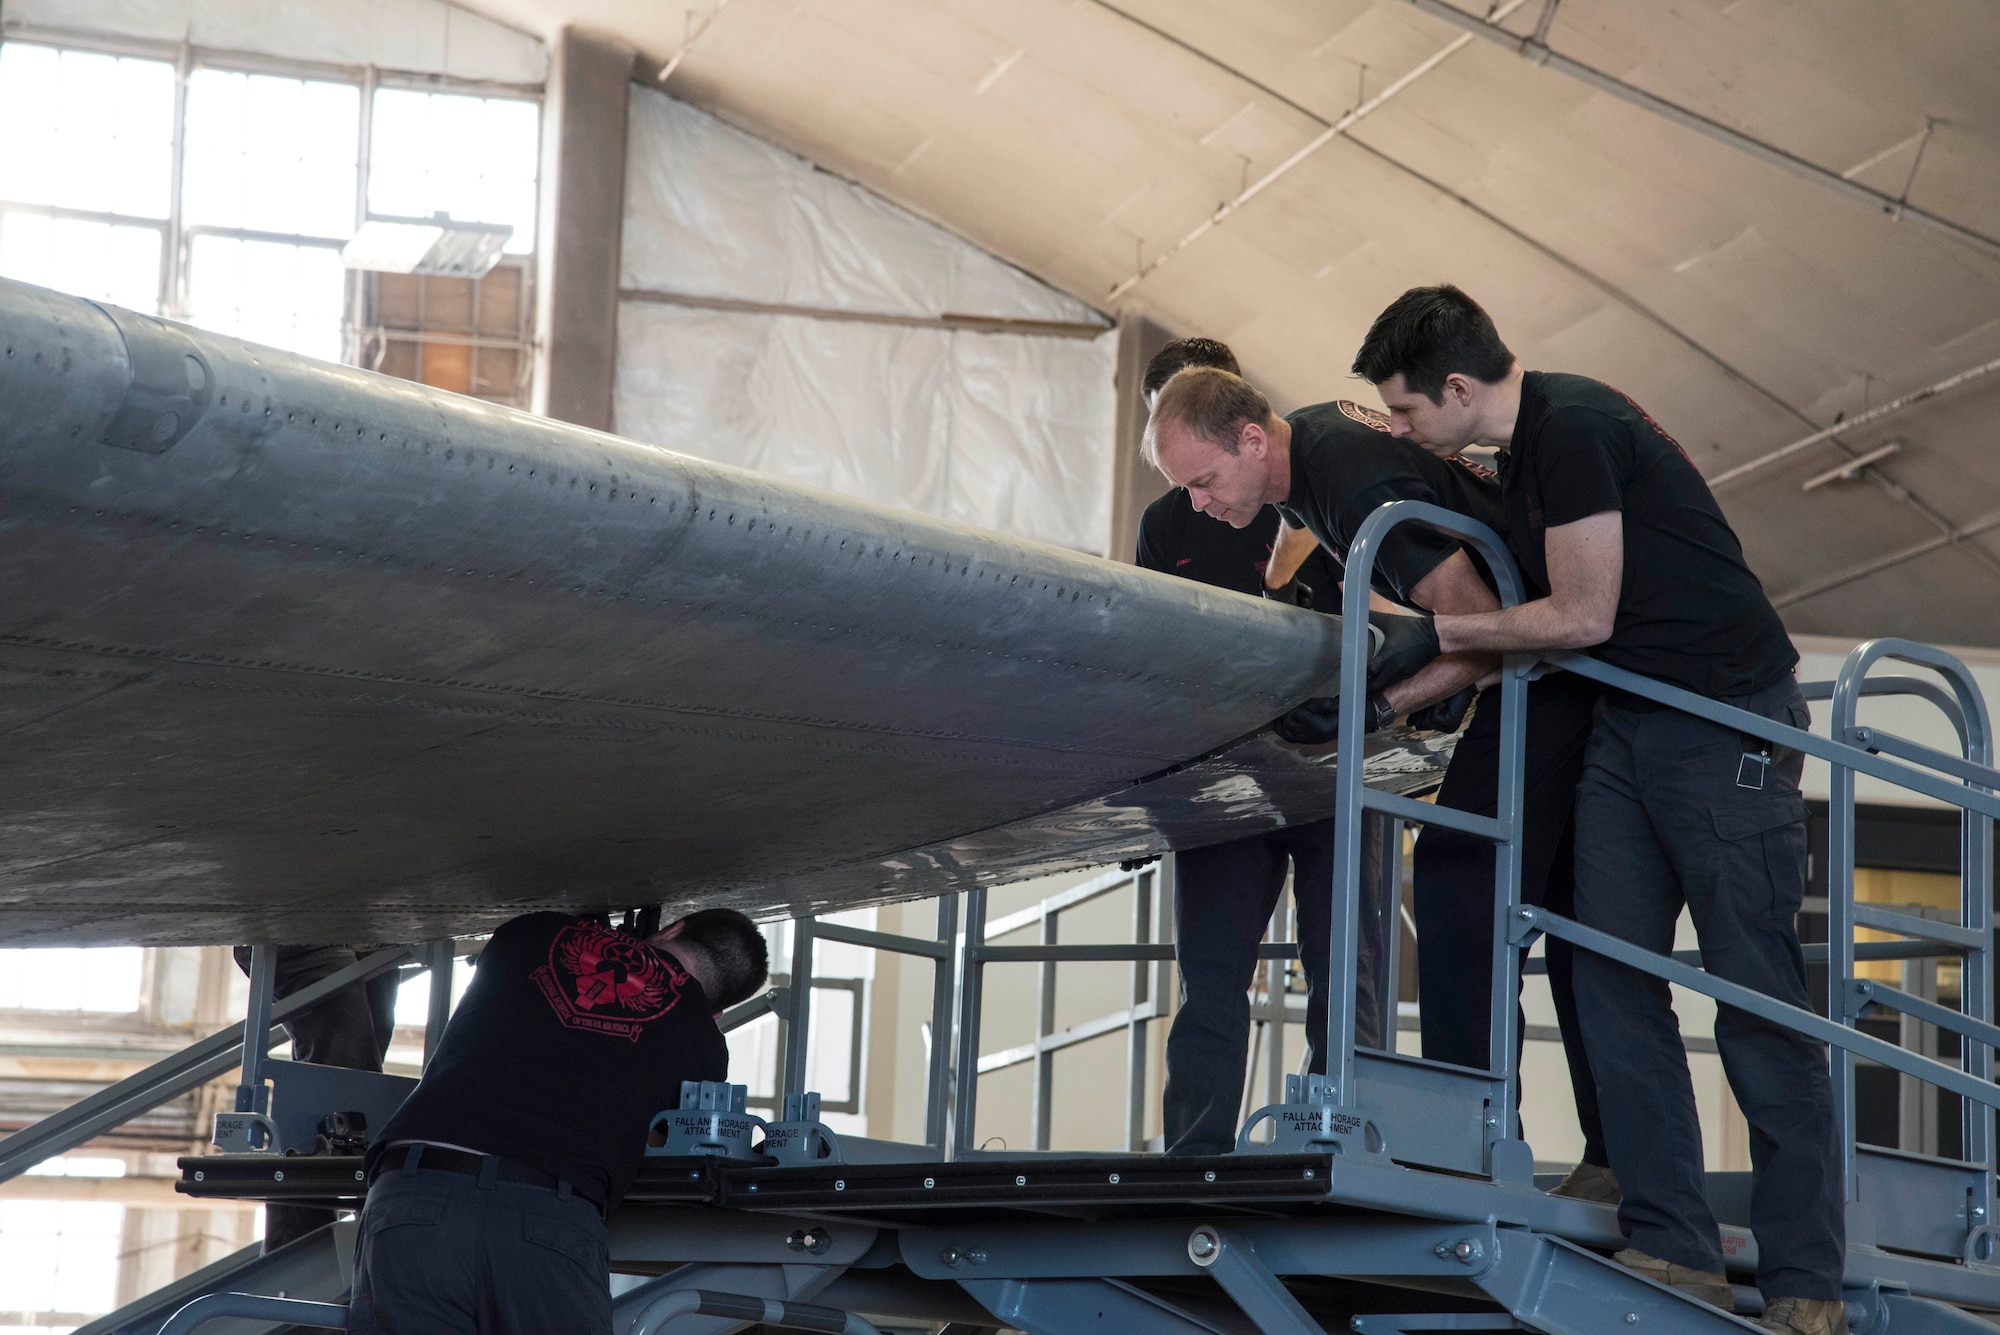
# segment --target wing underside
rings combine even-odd
[[[0,937],[16,944],[410,940],[479,929],[527,907],[731,904],[762,913],[922,896],[1325,817],[1331,811],[1331,760],[1254,735],[1268,719],[1332,682],[1339,658],[1333,622],[1134,569],[909,514],[3,281],[0,285]],[[1439,747],[1413,739],[1386,743],[1370,765],[1405,790],[1436,782]]]

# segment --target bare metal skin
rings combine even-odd
[[[321,363],[0,281],[0,820],[0,933],[10,944],[412,940],[477,929],[532,907],[725,904],[756,912],[883,902],[1229,837],[1332,812],[1331,764],[1254,734],[1337,675],[1334,622],[1124,566],[884,508],[348,368]],[[1382,761],[1410,788],[1434,779],[1443,757],[1390,743]]]

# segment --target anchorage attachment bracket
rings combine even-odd
[[[1286,1075],[1286,1101],[1259,1109],[1245,1124],[1238,1136],[1237,1153],[1329,1153],[1387,1162],[1387,1148],[1376,1124],[1357,1110],[1339,1106],[1333,1100],[1333,1093],[1324,1075]],[[1251,1134],[1267,1120],[1273,1125],[1273,1139],[1268,1143],[1255,1143]]]
[[[665,1134],[665,1145],[647,1147],[647,1155],[673,1157],[706,1156],[754,1161],[762,1159],[751,1147],[751,1136],[765,1121],[745,1111],[747,1089],[746,1085],[704,1081],[683,1081],[681,1091],[681,1105],[678,1109],[663,1111],[653,1118],[650,1129]]]

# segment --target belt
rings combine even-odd
[[[440,1170],[476,1177],[544,1188],[562,1195],[572,1195],[593,1207],[603,1217],[604,1205],[577,1188],[566,1179],[505,1157],[474,1154],[427,1143],[391,1147],[378,1158],[368,1178],[369,1185],[390,1172],[416,1170]],[[488,1163],[493,1165],[489,1179]]]

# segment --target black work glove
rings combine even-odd
[[[1155,854],[1121,860],[1118,864],[1120,870],[1126,872],[1132,872],[1160,861],[1160,855]]]
[[[1272,723],[1272,730],[1283,740],[1299,745],[1319,745],[1335,740],[1338,730],[1339,697],[1312,698]],[[1378,693],[1370,696],[1364,708],[1363,733],[1372,733],[1392,722],[1395,715],[1385,696]]]
[[[1469,684],[1453,695],[1411,712],[1406,719],[1410,727],[1422,730],[1449,733],[1458,731],[1463,724],[1476,693],[1475,686]]]
[[[1262,596],[1266,599],[1310,610],[1314,607],[1314,589],[1295,575],[1283,585],[1274,588],[1268,585],[1261,585]]]
[[[1433,617],[1429,615],[1403,615],[1370,611],[1369,624],[1382,635],[1381,642],[1369,661],[1368,686],[1371,691],[1378,691],[1406,679],[1440,656],[1441,651]]]

